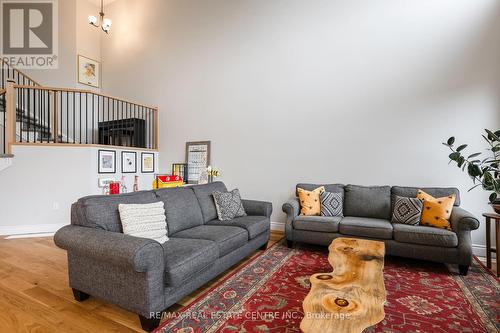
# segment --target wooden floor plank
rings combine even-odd
[[[68,283],[66,252],[56,247],[51,236],[42,238],[8,239],[0,238],[0,333],[7,332],[118,332],[143,332],[136,314],[125,310],[94,297],[80,303],[75,301]],[[180,301],[170,309],[178,310],[189,304],[227,275],[236,270],[253,257],[260,253],[256,252],[214,280],[208,283]],[[284,236],[282,232],[272,232],[269,247]]]

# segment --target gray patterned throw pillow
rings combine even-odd
[[[420,221],[423,208],[423,204],[422,200],[416,198],[412,198],[396,196],[396,197],[392,219],[392,223],[399,223],[411,225],[418,225]]]
[[[334,216],[343,217],[343,202],[342,193],[324,192],[320,194],[321,208],[321,216],[330,216],[330,217]]]
[[[235,189],[230,192],[224,192],[216,191],[212,193],[214,198],[216,208],[219,220],[226,221],[231,220],[237,217],[247,216],[241,200],[240,194],[238,189]]]

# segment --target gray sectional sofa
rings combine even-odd
[[[79,199],[71,208],[71,225],[63,227],[55,234],[55,243],[68,252],[69,283],[78,302],[87,299],[90,295],[98,297],[138,314],[144,329],[150,331],[159,325],[161,312],[260,248],[265,249],[270,235],[270,218],[272,211],[271,203],[247,200],[242,201],[248,216],[237,218],[231,221],[219,222],[212,195],[213,191],[227,191],[226,186],[222,182],[179,188],[164,189],[112,196],[92,196]],[[164,245],[150,239],[139,238],[123,234],[118,209],[119,203],[151,203],[164,201],[169,240]]]
[[[287,214],[286,229],[286,238],[289,246],[293,246],[293,242],[301,242],[322,245],[329,245],[334,238],[341,237],[352,237],[372,239],[383,241],[386,246],[386,254],[445,263],[458,264],[460,273],[465,276],[472,261],[471,232],[479,227],[479,220],[470,213],[460,207],[460,194],[457,188],[439,188],[387,186],[378,186],[368,187],[352,185],[332,184],[297,184],[297,188],[312,190],[320,186],[325,186],[326,191],[339,193],[343,195],[343,217],[299,216],[300,206],[298,198],[286,202],[281,209]],[[390,223],[395,196],[416,197],[418,188],[435,197],[443,197],[454,193],[457,197],[451,216],[452,231],[437,228]]]

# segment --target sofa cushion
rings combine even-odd
[[[417,198],[423,200],[423,211],[421,216],[421,220],[420,224],[425,226],[429,226],[451,230],[451,225],[449,219],[450,219],[456,197],[455,194],[439,198],[435,198],[421,190],[419,190],[417,194]]]
[[[123,233],[132,236],[152,239],[160,243],[168,241],[166,220],[164,206],[164,202],[158,201],[160,202],[149,204],[119,204],[119,212],[123,230]]]
[[[246,244],[248,240],[248,232],[242,228],[234,226],[202,225],[181,231],[171,236],[178,238],[205,239],[213,241],[217,243],[219,250],[219,257],[222,257],[229,253]]]
[[[336,217],[316,216],[297,216],[293,222],[293,227],[296,229],[309,231],[326,232],[336,233],[339,229],[339,223],[342,218],[337,216]]]
[[[395,202],[391,222],[394,223],[401,223],[411,225],[418,225],[422,214],[423,204],[423,200],[415,198],[403,197],[397,196]]]
[[[177,238],[171,237],[169,241],[163,244],[165,263],[165,284],[171,286],[178,286],[204,269],[212,265],[219,258],[218,245],[213,241],[197,239]]]
[[[207,225],[224,226],[236,226],[247,230],[249,239],[252,239],[265,232],[270,229],[270,221],[268,217],[262,216],[245,216],[243,217],[239,217],[232,220],[227,221],[213,220],[206,223]]]
[[[396,197],[397,196],[417,198],[417,192],[419,189],[429,194],[434,197],[443,197],[448,196],[452,194],[456,195],[454,206],[460,206],[460,191],[456,188],[451,188],[429,187],[408,187],[394,186],[391,188],[391,192],[392,208]]]
[[[301,215],[312,216],[317,216],[321,215],[321,205],[320,196],[325,190],[323,186],[322,186],[310,191],[299,188],[297,190],[301,207],[300,212]]]
[[[341,193],[328,192],[324,192],[320,194],[321,210],[321,216],[336,216],[343,217],[343,194]]]
[[[132,193],[112,196],[104,195],[90,196],[79,199],[75,209],[79,210],[78,219],[73,219],[71,223],[78,225],[106,230],[114,232],[122,232],[122,226],[119,214],[118,207],[119,204],[145,204],[157,202],[158,200],[154,193],[151,191],[143,191]]]
[[[399,242],[444,247],[458,247],[458,239],[456,233],[448,230],[431,227],[421,226],[415,226],[400,224],[393,224],[394,232],[394,239]]]
[[[348,185],[343,189],[345,190],[344,203],[344,216],[364,217],[390,220],[391,216],[391,188],[388,186],[371,186],[369,187],[353,185]]]
[[[159,200],[163,201],[165,205],[165,211],[168,231],[170,235],[175,234],[177,232],[204,224],[201,210],[197,199],[191,188],[187,187],[180,187],[178,188],[171,188],[156,190],[155,192]]]
[[[344,185],[342,184],[320,184],[302,183],[298,183],[296,186],[296,196],[298,196],[298,189],[300,188],[308,191],[312,191],[317,188],[323,186],[327,192],[340,193],[344,194]]]
[[[370,238],[387,239],[392,239],[393,229],[393,225],[387,220],[371,218],[353,217],[344,217],[340,223],[339,229],[340,233],[347,235],[366,237]]]
[[[227,192],[214,191],[212,194],[216,208],[218,219],[222,221],[226,221],[231,220],[237,217],[241,217],[247,215],[243,206],[239,190],[235,188],[234,190]]]
[[[213,183],[191,186],[197,198],[200,205],[204,223],[218,218],[217,212],[214,200],[212,193],[216,191],[227,192],[227,189],[224,183],[220,182],[213,182]]]

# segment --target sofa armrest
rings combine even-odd
[[[295,218],[299,215],[300,211],[300,205],[298,197],[290,200],[283,204],[282,209],[287,215],[287,218],[285,226],[285,235],[287,240],[292,242],[294,241],[293,228],[293,222]]]
[[[246,213],[249,215],[253,215],[264,216],[270,218],[272,213],[272,203],[268,202],[252,200],[248,200],[244,199],[243,198],[242,203]]]
[[[480,223],[478,219],[471,213],[460,207],[454,207],[451,214],[450,221],[454,232],[458,233],[463,230],[469,230],[469,231],[478,229]]]
[[[292,218],[292,220],[299,215],[300,209],[300,204],[298,198],[296,198],[290,200],[283,204],[282,208],[283,212],[287,214],[288,219]]]
[[[103,261],[139,272],[145,272],[152,268],[157,269],[164,265],[163,252],[162,246],[157,242],[151,239],[135,237],[119,233],[111,232],[99,229],[69,225],[58,230],[54,237],[55,245],[72,253],[93,259]]]

